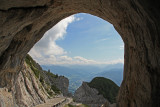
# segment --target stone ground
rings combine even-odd
[[[58,98],[55,98],[47,100],[47,102],[42,104],[37,105],[34,107],[53,107],[54,105],[58,105],[55,107],[63,107],[67,104],[71,103],[73,100],[72,98],[60,97],[56,97]]]

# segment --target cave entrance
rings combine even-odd
[[[82,12],[83,13],[88,13],[99,17],[111,23],[115,28],[122,38],[124,42],[125,46],[124,61],[124,78],[122,83],[120,89],[118,97],[118,107],[126,107],[130,106],[133,107],[137,106],[146,107],[151,107],[153,106],[158,107],[160,104],[159,100],[160,98],[159,92],[160,94],[160,82],[159,84],[160,78],[159,79],[160,71],[160,55],[159,28],[160,24],[159,5],[158,1],[151,2],[150,0],[145,1],[143,0],[134,1],[132,0],[125,1],[107,0],[69,0],[41,0],[41,2],[36,2],[30,0],[26,2],[22,2],[14,1],[8,4],[8,1],[3,1],[0,5],[0,15],[2,20],[0,22],[0,27],[2,31],[0,33],[1,37],[0,48],[0,66],[1,70],[0,81],[0,86],[2,87],[6,86],[11,89],[14,84],[14,80],[26,55],[36,42],[42,37],[45,32],[61,20],[71,15]]]
[[[75,14],[66,18],[61,21],[48,31],[44,35],[42,39],[33,47],[29,53],[32,57],[34,59],[46,70],[50,69],[52,73],[65,76],[70,79],[69,91],[73,94],[77,88],[79,88],[83,81],[89,82],[95,77],[99,77],[97,76],[108,78],[115,82],[119,87],[121,83],[123,76],[124,53],[124,44],[119,34],[117,33],[112,24],[102,19],[92,15],[84,13],[78,13],[80,14]]]

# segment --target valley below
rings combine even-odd
[[[116,105],[116,97],[118,94],[119,87],[117,84],[121,83],[121,73],[122,68],[118,68],[120,64],[110,66],[107,71],[103,70],[107,68],[107,67],[99,68],[101,67],[89,66],[69,66],[71,67],[55,66],[56,65],[49,67],[43,66],[41,67],[35,60],[34,61],[30,55],[26,55],[25,61],[23,65],[23,68],[19,73],[15,82],[15,87],[11,90],[16,94],[13,97],[11,91],[6,88],[0,88],[0,105],[4,105],[1,107],[10,107],[15,106],[26,107],[98,107],[102,105],[104,105],[104,107],[111,107],[112,105]],[[105,78],[103,77],[107,75],[109,79]],[[113,68],[117,65],[117,69],[114,69]],[[115,84],[113,81],[116,81]],[[14,101],[15,103],[16,101],[16,106],[15,105]],[[113,76],[115,75],[116,77]]]
[[[110,79],[115,82],[119,87],[121,83],[123,78],[123,64],[119,63],[117,64],[105,65],[101,66],[93,65],[73,65],[67,66],[51,65],[52,66],[41,65],[43,69],[47,70],[49,69],[52,73],[60,75],[62,75],[66,76],[69,80],[69,93],[70,91],[73,95],[75,91],[78,87],[80,87],[83,82],[84,81],[89,82],[95,77],[104,77]]]

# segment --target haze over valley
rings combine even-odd
[[[92,65],[72,65],[68,66],[52,65],[48,66],[44,65],[42,65],[42,68],[46,70],[50,70],[51,72],[55,74],[62,75],[66,76],[69,80],[69,91],[72,93],[74,93],[77,88],[81,85],[83,81],[87,81],[87,82],[91,81],[94,77],[105,77],[110,79],[115,82],[119,87],[121,83],[123,78],[123,64],[121,63],[117,63],[119,64],[113,64],[100,66]]]

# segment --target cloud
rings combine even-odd
[[[72,61],[72,58],[68,56],[60,56],[60,59],[63,61]]]
[[[92,64],[96,63],[96,61],[87,59],[80,56],[76,56],[75,58],[74,56],[74,60],[76,64]]]
[[[119,58],[120,59],[109,61],[97,61],[84,58],[80,56],[76,56],[72,58],[73,57],[65,56],[58,56],[54,57],[56,56],[52,56],[48,58],[47,57],[39,60],[39,63],[42,65],[104,65],[111,64],[124,63],[124,60]]]
[[[78,64],[82,65],[87,64],[109,64],[122,63],[125,62],[121,59],[110,61],[97,61],[89,59],[79,56],[71,57],[67,56],[67,52],[61,47],[56,44],[56,40],[62,39],[64,38],[67,31],[66,31],[69,24],[74,22],[77,21],[84,19],[82,18],[78,18],[73,15],[69,17],[64,19],[57,24],[52,28],[44,34],[43,38],[37,43],[35,45],[30,51],[29,53],[39,64],[44,65],[51,65],[55,64],[59,65],[74,64]],[[107,38],[105,38],[100,40],[98,42],[107,40]]]
[[[74,63],[73,61],[72,64],[77,64],[84,65],[88,64],[89,65],[97,65],[106,64],[104,65],[110,64],[123,63],[124,63],[124,60],[119,58],[119,59],[114,60],[110,61],[97,61],[84,58],[80,56],[77,56],[73,58]]]
[[[38,60],[38,63],[40,59],[44,58],[48,58],[52,56],[52,57],[54,56],[56,57],[58,55],[64,55],[68,53],[64,50],[64,49],[57,45],[55,41],[59,39],[63,39],[66,33],[67,33],[66,31],[69,24],[77,20],[76,17],[73,16],[73,15],[69,17],[64,19],[57,24],[52,28],[44,34],[43,38],[36,44],[35,45],[30,51],[29,53],[33,58]]]
[[[83,17],[76,17],[75,21],[78,21],[83,20]]]
[[[121,45],[119,49],[122,50],[123,49],[124,51],[124,45]]]
[[[104,39],[100,39],[95,42],[97,43],[102,42],[110,39],[108,38],[102,38]]]
[[[120,59],[109,61],[97,61],[84,58],[80,56],[76,56],[76,58],[75,56],[73,60],[76,61],[72,64],[91,64],[92,65],[97,64],[95,65],[100,64],[113,64],[120,63],[124,63],[124,60],[119,58]]]
[[[119,59],[108,61],[104,62],[104,64],[115,64],[120,63],[124,63],[124,59],[119,58]]]

